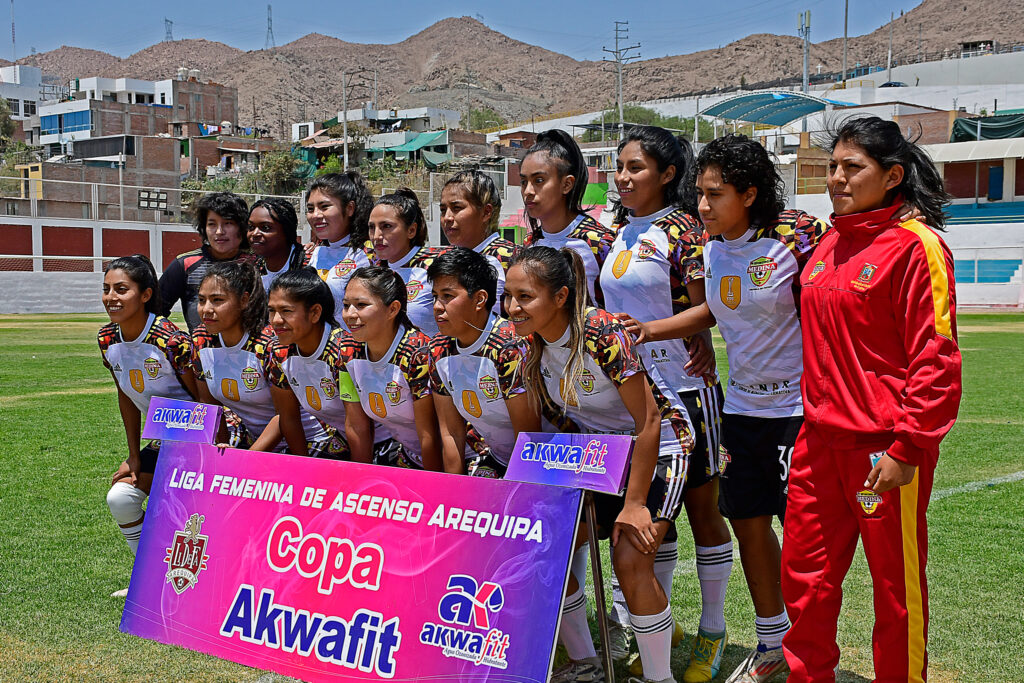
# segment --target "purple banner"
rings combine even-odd
[[[633,439],[631,435],[616,435],[529,432],[520,432],[506,472],[506,479],[574,488],[619,495],[625,490]]]
[[[145,425],[141,436],[147,439],[168,440],[211,444],[215,441],[223,408],[219,406],[160,397],[154,397],[150,401]]]
[[[120,630],[311,681],[343,680],[543,682],[548,678],[580,506],[580,491],[519,482],[467,477],[167,441],[161,450]]]

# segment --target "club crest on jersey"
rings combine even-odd
[[[165,562],[169,568],[165,577],[179,596],[187,589],[195,586],[200,572],[206,568],[209,557],[206,551],[208,536],[200,533],[204,515],[192,514],[185,524],[184,529],[174,533],[171,546],[166,549]]]
[[[824,261],[817,261],[813,267],[808,276],[808,281],[812,281],[816,277],[825,270],[826,265]]]
[[[351,259],[348,258],[344,259],[334,266],[334,272],[337,277],[345,277],[355,270],[357,264]]]
[[[247,389],[251,390],[255,390],[259,382],[260,377],[260,373],[257,369],[250,366],[248,366],[242,371],[241,376],[242,380]]]
[[[406,284],[408,299],[412,300],[417,298],[424,288],[424,283],[419,280],[409,280]]]
[[[590,393],[594,390],[595,382],[594,376],[588,369],[584,369],[579,379],[579,384],[585,393]]]
[[[392,380],[386,385],[385,390],[389,400],[393,405],[398,404],[401,398],[401,388],[397,381]]]
[[[857,493],[855,497],[858,503],[866,515],[871,515],[875,512],[882,501],[882,497],[873,491],[865,489]]]
[[[489,399],[494,399],[498,398],[499,392],[499,386],[497,381],[492,375],[485,375],[479,379],[479,386],[484,395]]]
[[[776,262],[773,258],[765,256],[754,258],[748,265],[747,272],[750,277],[751,281],[755,286],[760,287],[767,283],[771,276],[772,272],[776,270],[778,266]]]
[[[440,599],[437,611],[440,623],[424,623],[418,639],[424,645],[439,647],[445,656],[495,668],[507,669],[506,654],[511,641],[509,635],[490,625],[491,615],[499,612],[505,603],[502,585],[489,581],[479,582],[469,575],[451,575],[447,583],[447,591]]]
[[[632,255],[632,251],[623,251],[618,254],[613,263],[612,269],[612,273],[616,279],[622,278],[628,268]]]
[[[871,281],[877,269],[876,265],[865,263],[856,279],[851,282],[851,286],[859,291],[866,291],[870,286]]]
[[[741,281],[739,276],[726,276],[720,280],[720,297],[724,305],[733,310],[737,308],[741,301]]]
[[[731,455],[721,443],[719,446],[718,459],[718,468],[720,476],[724,476],[727,467],[731,461]]]
[[[144,367],[147,374],[154,379],[158,376],[161,366],[160,360],[151,357],[144,360]]]
[[[640,242],[638,252],[638,258],[642,260],[646,260],[654,255],[656,251],[656,247],[653,242],[647,239],[641,239]]]
[[[338,384],[331,378],[326,377],[321,379],[320,383],[320,387],[323,391],[327,399],[332,399],[336,397],[338,392]]]

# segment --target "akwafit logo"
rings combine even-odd
[[[165,561],[169,568],[165,576],[178,595],[196,585],[199,573],[206,568],[209,557],[206,552],[209,537],[200,533],[205,517],[195,513],[190,516],[183,529],[175,532],[171,546],[167,548]]]
[[[161,368],[161,363],[157,358],[149,357],[144,362],[144,367],[146,372],[151,378],[156,379]]]
[[[488,398],[493,400],[497,398],[499,394],[499,386],[497,380],[492,376],[488,374],[480,378],[479,382],[479,386],[483,394]]]
[[[875,512],[882,501],[882,497],[873,491],[865,489],[857,493],[855,497],[858,503],[866,515],[871,515]]]
[[[447,583],[447,591],[440,600],[438,606],[438,615],[442,623],[424,622],[419,638],[420,643],[441,648],[444,655],[499,669],[507,669],[506,653],[510,643],[510,637],[497,628],[492,628],[490,622],[492,614],[499,612],[504,605],[504,594],[500,584],[488,581],[478,582],[475,578],[465,575],[451,575]]]
[[[335,265],[334,272],[337,277],[345,277],[354,271],[356,267],[356,263],[350,258],[346,258]]]
[[[776,262],[773,258],[765,256],[754,258],[748,265],[747,272],[751,280],[754,285],[760,287],[767,283],[773,273],[778,267]]]
[[[397,381],[392,380],[387,383],[385,390],[389,400],[393,405],[398,404],[401,398],[401,388]]]
[[[242,370],[241,376],[243,383],[249,391],[255,390],[259,383],[260,373],[257,369],[251,366],[248,366]]]

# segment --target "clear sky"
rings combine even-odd
[[[447,16],[475,16],[488,26],[511,37],[580,59],[602,59],[601,46],[612,46],[614,20],[629,21],[629,44],[640,42],[642,58],[681,54],[723,45],[753,33],[796,34],[798,13],[809,8],[812,13],[812,42],[843,36],[844,0],[657,0],[566,2],[529,0],[494,2],[429,1],[273,0],[273,36],[279,46],[314,31],[352,42],[371,43],[396,43]],[[14,0],[17,56],[22,58],[33,48],[42,53],[64,44],[100,50],[124,57],[165,38],[164,17],[173,21],[173,38],[202,38],[219,41],[247,51],[264,48],[267,30],[266,2],[233,0],[175,0],[159,2],[144,0],[62,0]],[[888,22],[890,12],[910,11],[919,0],[850,0],[850,36],[865,34]],[[9,33],[0,29],[0,56],[10,59],[11,45]],[[8,21],[6,13],[0,10],[0,21]]]

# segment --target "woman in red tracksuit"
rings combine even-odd
[[[961,395],[961,358],[956,339],[953,257],[935,229],[942,229],[948,197],[936,169],[921,149],[903,137],[897,124],[872,117],[845,122],[833,139],[827,182],[834,206],[833,230],[825,235],[800,275],[804,369],[802,388],[806,417],[793,454],[782,560],[782,587],[792,626],[782,643],[791,671],[789,682],[833,681],[839,658],[836,635],[843,579],[851,563],[859,535],[862,539],[874,585],[873,649],[876,681],[923,681],[927,674],[926,512],[941,440],[955,422]],[[903,201],[919,208],[922,219],[899,222]]]

